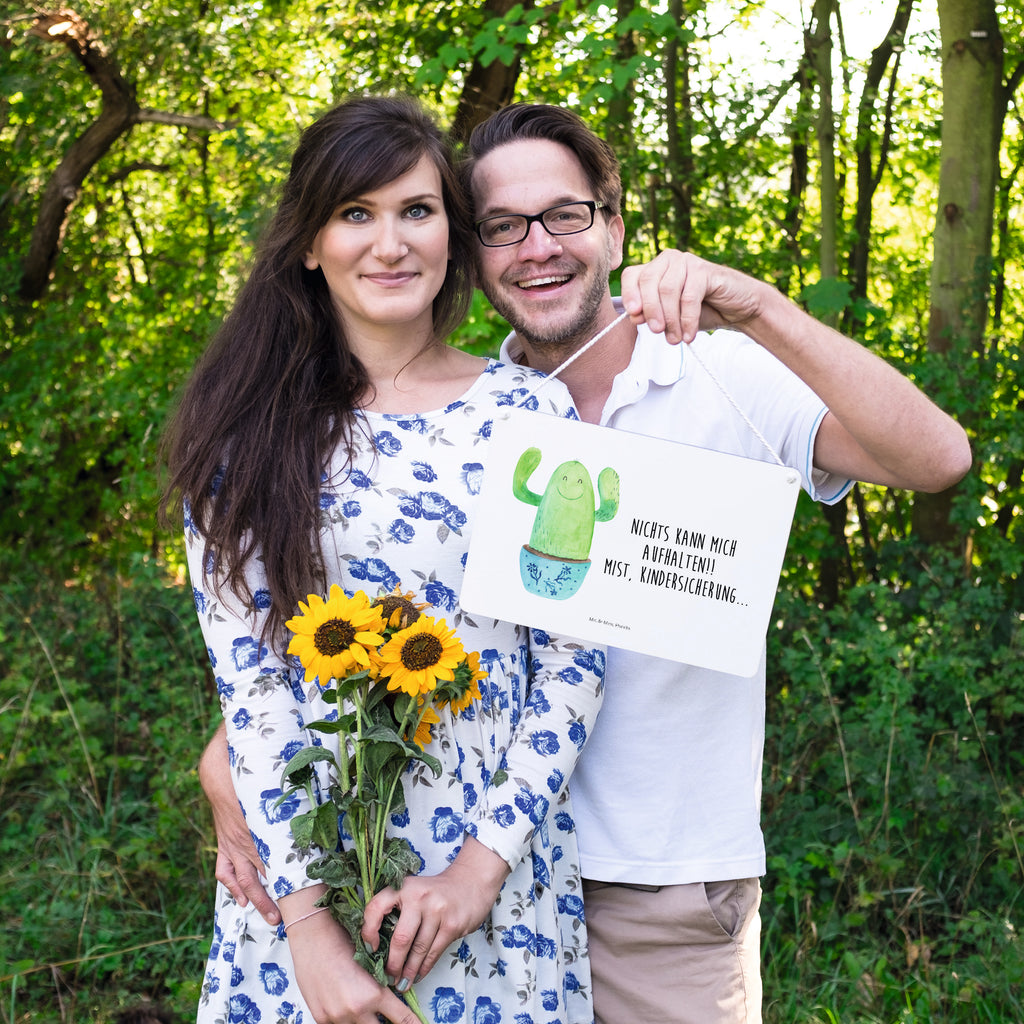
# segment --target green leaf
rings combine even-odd
[[[364,944],[360,934],[363,917],[363,907],[344,901],[338,900],[331,903],[332,916],[341,923],[348,933],[356,949],[358,963],[358,951],[364,948]],[[372,965],[368,966],[362,965],[373,974],[374,969]],[[374,955],[367,951],[370,956]]]
[[[496,42],[492,45],[488,45],[481,53],[478,59],[480,63],[483,67],[488,67],[496,61],[505,65],[511,65],[515,59],[516,53],[514,48],[505,44]]]
[[[309,848],[314,845],[313,838],[316,825],[316,810],[312,810],[292,816],[289,823],[292,835],[297,845],[305,849]]]
[[[348,813],[355,799],[355,795],[351,791],[345,790],[338,786],[332,786],[330,790],[330,797],[339,814],[343,814]]]
[[[340,718],[335,720],[318,720],[308,724],[307,728],[326,734],[334,734],[351,731],[347,722],[344,719]]]
[[[337,767],[335,757],[331,751],[321,746],[307,746],[298,751],[287,763],[282,772],[282,786],[289,786],[293,788],[302,788],[312,776],[312,765],[317,762],[327,762]]]
[[[404,789],[400,784],[395,790],[391,805],[389,809],[389,815],[400,815],[406,810],[406,802],[404,796]]]
[[[375,722],[388,720],[394,722],[413,698],[401,693],[391,693],[385,685],[378,685],[371,688],[363,703],[364,708],[371,716]]]
[[[382,946],[375,952],[371,951],[363,944],[358,944],[354,956],[355,962],[365,969],[381,986],[387,986],[387,978],[384,965],[386,961],[386,947]],[[359,930],[357,927],[357,935]]]
[[[374,801],[378,800],[381,794],[379,785],[382,781],[379,775],[366,771],[359,780],[358,790],[353,793],[351,811],[368,810]]]
[[[387,742],[380,740],[366,747],[364,751],[364,764],[369,775],[374,778],[379,778],[386,772],[390,772],[389,778],[401,774],[409,760],[409,753],[407,747],[394,733],[395,737],[395,742]]]
[[[363,744],[384,743],[403,743],[393,720],[387,720],[375,722],[365,729],[362,735]]]
[[[469,50],[465,45],[459,44],[445,43],[439,48],[438,55],[445,69],[449,69],[457,67],[461,64],[469,60],[471,55]]]
[[[826,278],[805,287],[800,295],[801,300],[805,303],[810,314],[819,319],[830,319],[842,313],[851,304],[852,286],[849,281],[839,278]]]
[[[352,697],[369,678],[369,671],[364,669],[346,676],[344,679],[337,681],[336,687],[338,698],[345,698]]]
[[[441,763],[437,758],[423,750],[414,747],[410,756],[415,760],[424,763],[429,767],[436,778],[439,778],[442,772],[442,767]]]
[[[372,741],[366,744],[367,750],[379,746],[387,748],[398,747],[404,757],[410,757],[411,745],[405,742],[393,726],[389,725],[377,725],[367,730],[365,737]]]
[[[312,879],[319,880],[332,889],[356,889],[361,881],[356,850],[331,852],[313,861],[307,868],[307,875]]]
[[[421,870],[421,858],[412,849],[409,843],[404,838],[392,837],[386,841],[379,866],[377,882],[382,887],[400,889],[406,877]]]
[[[314,819],[312,832],[313,844],[327,850],[333,849],[337,845],[339,836],[338,823],[338,811],[333,803],[325,803],[318,806],[314,812]]]
[[[390,941],[399,917],[399,912],[393,909],[384,917],[378,933],[379,938],[377,951],[373,951],[359,936],[355,941],[356,949],[355,960],[376,978],[380,984],[388,984],[384,975],[384,968],[390,948]],[[362,914],[357,925],[357,937],[362,924]]]

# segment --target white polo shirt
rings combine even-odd
[[[754,877],[765,873],[765,850],[760,825],[761,769],[764,741],[765,685],[764,653],[757,674],[746,678],[609,648],[604,706],[570,783],[584,877],[596,880],[660,885]],[[852,483],[812,469],[814,437],[827,410],[819,398],[776,358],[743,334],[731,331],[701,332],[692,344],[717,384],[684,344],[673,347],[641,325],[631,363],[615,379],[601,418],[602,425],[765,461],[776,460],[732,405],[736,403],[787,465],[800,472],[803,486],[815,499],[831,504],[841,499]],[[513,334],[502,347],[502,360],[516,362],[523,350]]]

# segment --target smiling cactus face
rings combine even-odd
[[[619,502],[619,477],[614,469],[605,468],[599,475],[597,484],[602,504],[595,510],[594,488],[589,473],[580,462],[573,460],[561,464],[551,476],[542,496],[529,489],[528,480],[542,460],[539,448],[532,447],[525,450],[519,458],[513,477],[513,493],[519,500],[538,507],[528,548],[546,557],[566,561],[588,561],[595,522],[607,522],[615,516]]]
[[[531,534],[530,547],[545,554],[562,559],[583,560],[588,559],[594,530],[594,489],[589,473],[583,465],[576,461],[569,461],[559,466],[552,475],[540,502]]]

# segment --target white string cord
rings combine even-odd
[[[694,347],[690,345],[687,350],[709,377],[758,440],[771,455],[778,465],[785,466],[784,461],[743,410],[723,384],[698,355]],[[547,382],[555,378],[571,364],[628,317],[628,313],[623,312],[560,365],[540,380],[519,404],[523,406],[543,388]]]
[[[731,395],[719,379],[701,359],[691,344],[688,351],[716,385],[758,440],[772,456],[779,466],[785,466],[784,461],[769,442],[762,434]]]
[[[562,364],[542,378],[526,396],[520,406],[524,405],[530,398],[535,396],[549,381],[554,379],[564,370],[587,351],[614,328],[628,317],[628,313],[623,312],[584,345],[565,360]]]

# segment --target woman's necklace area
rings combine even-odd
[[[381,374],[371,385],[372,390],[367,401],[359,403],[363,411],[390,415],[413,414],[428,412],[443,408],[462,396],[478,378],[487,363],[484,359],[443,346],[446,351],[437,355],[427,364],[416,365],[420,357],[415,357],[392,376]]]

